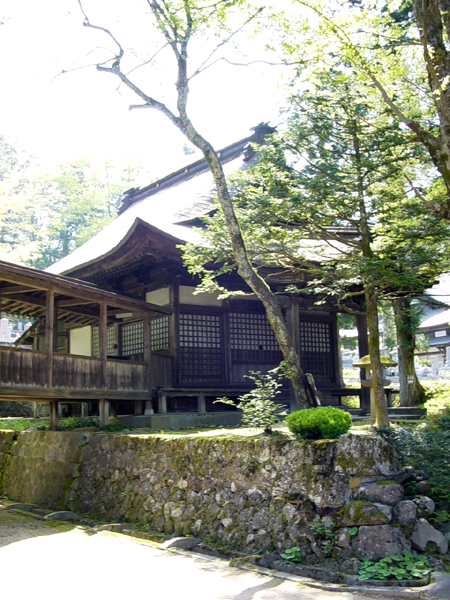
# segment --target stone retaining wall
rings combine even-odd
[[[392,448],[380,438],[362,435],[344,435],[337,441],[304,442],[284,440],[249,439],[233,437],[171,438],[148,436],[38,431],[20,433],[12,444],[12,432],[0,432],[0,492],[18,502],[32,502],[55,510],[64,509],[88,513],[102,520],[134,522],[174,535],[194,535],[206,540],[212,539],[225,545],[250,551],[282,550],[297,545],[311,561],[323,559],[324,540],[314,523],[330,521],[334,529],[335,559],[344,560],[353,556],[375,558],[410,550],[416,514],[408,516],[397,508],[402,503],[401,465]]]

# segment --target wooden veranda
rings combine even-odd
[[[38,322],[43,330],[43,348],[30,349],[0,346],[0,400],[45,401],[50,403],[51,422],[54,427],[58,421],[58,405],[60,401],[99,401],[100,424],[104,425],[109,417],[109,400],[130,400],[143,407],[144,402],[151,402],[152,384],[150,321],[152,317],[170,314],[170,310],[144,301],[101,289],[95,285],[73,278],[49,273],[0,261],[0,312]],[[143,325],[143,361],[122,360],[107,356],[107,329],[124,313],[140,315]],[[58,349],[58,325],[62,321],[65,330],[89,326],[98,327],[99,345],[99,357],[79,356]]]

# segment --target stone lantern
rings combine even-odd
[[[370,409],[371,417],[375,419],[375,405],[372,372],[372,366],[369,355],[365,355],[353,364],[354,367],[366,370],[365,371],[366,380],[361,380],[361,386],[370,388]],[[387,356],[382,355],[380,356],[383,375],[383,386],[385,387],[392,383],[386,377],[385,371],[387,367],[392,367],[397,365],[397,363]]]

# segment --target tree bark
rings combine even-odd
[[[376,424],[378,427],[382,425],[389,425],[389,420],[385,394],[383,384],[383,372],[380,353],[379,344],[378,310],[375,290],[371,286],[367,286],[365,290],[365,295],[369,336],[369,353],[372,370],[372,377],[375,408]]]
[[[415,340],[415,328],[414,321],[411,314],[411,301],[407,297],[393,301],[393,306],[395,317],[397,336],[399,377],[400,385],[400,406],[409,407],[423,403],[425,399],[425,390],[421,385],[416,374],[414,362]],[[412,378],[412,383],[409,383],[409,378]]]

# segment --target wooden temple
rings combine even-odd
[[[201,240],[201,217],[213,211],[214,184],[205,160],[200,160],[142,189],[132,189],[126,195],[119,216],[100,233],[45,272],[0,263],[0,295],[2,311],[33,319],[36,324],[33,350],[0,347],[0,398],[51,401],[53,423],[57,420],[58,401],[98,402],[102,422],[106,422],[110,404],[115,412],[146,416],[151,427],[152,416],[187,413],[203,414],[225,410],[213,402],[220,396],[236,397],[252,387],[246,376],[249,371],[266,372],[281,363],[282,355],[261,303],[250,292],[237,274],[228,275],[224,283],[229,289],[246,292],[242,297],[220,300],[215,294],[195,294],[196,281],[183,265],[180,245]],[[286,285],[293,282],[287,275],[271,273],[271,286],[278,296],[304,371],[312,374],[325,403],[337,404],[344,393],[338,346],[337,307],[329,302],[317,306],[315,297],[285,294]],[[226,174],[246,168],[256,159],[249,143],[263,140],[270,128],[260,126],[253,135],[223,149],[220,155]],[[360,350],[367,354],[367,338],[364,318],[359,317]],[[292,394],[287,383],[282,398],[292,405]],[[295,282],[299,288],[307,285],[307,274],[303,273]]]

